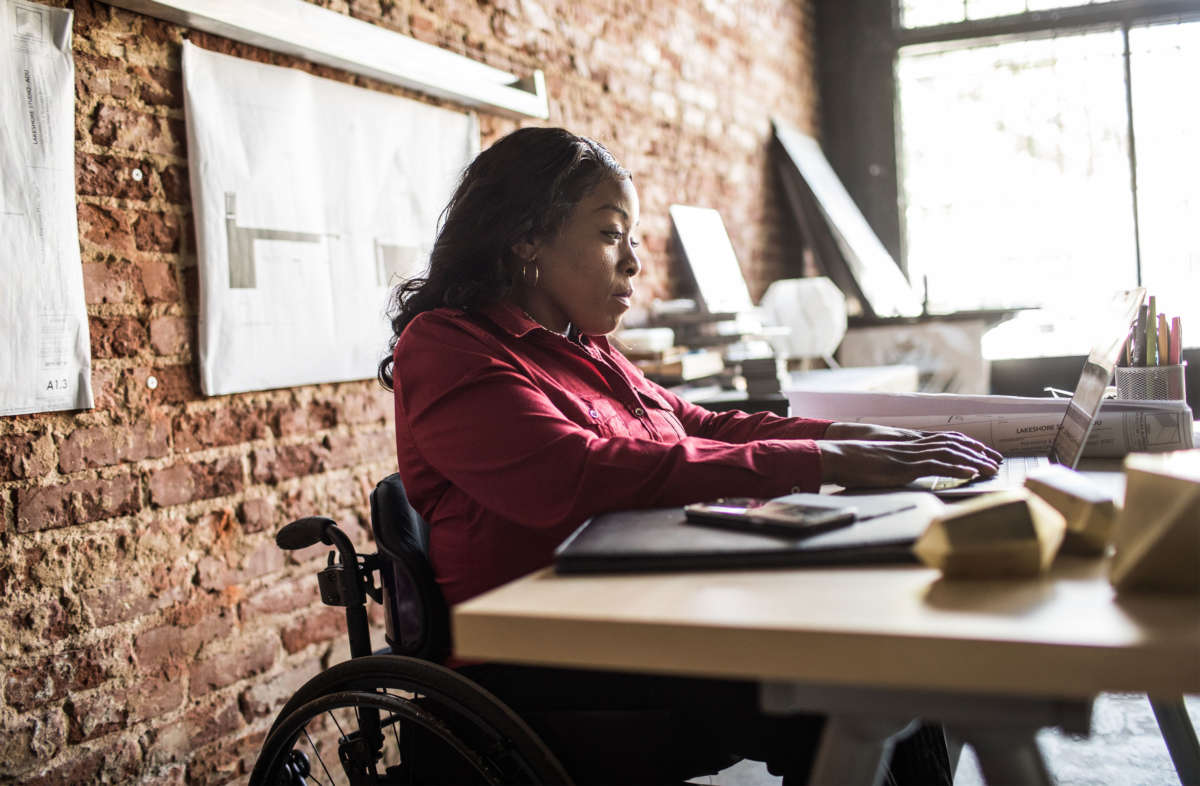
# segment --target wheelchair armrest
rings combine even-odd
[[[329,533],[330,528],[336,528],[336,524],[332,519],[321,517],[306,517],[292,522],[283,527],[276,535],[275,541],[279,547],[286,550],[299,550],[323,541],[327,545],[333,545],[333,541]]]

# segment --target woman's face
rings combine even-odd
[[[630,305],[633,289],[632,280],[642,268],[635,251],[638,242],[634,235],[639,219],[639,199],[631,179],[605,179],[577,204],[556,236],[517,250],[520,257],[534,259],[538,269],[536,285],[530,286],[533,276],[531,270],[517,299],[527,312],[545,327],[560,332],[572,325],[585,334],[602,335],[614,331]]]

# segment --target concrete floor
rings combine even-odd
[[[1038,734],[1038,743],[1058,786],[1171,786],[1179,782],[1147,698],[1139,694],[1103,694],[1096,701],[1093,711],[1091,733],[1088,738],[1071,737],[1054,730],[1044,730]],[[778,786],[783,780],[769,774],[762,763],[744,761],[706,780],[696,779],[694,783],[708,783],[714,786]],[[983,786],[984,782],[973,753],[965,747],[955,775],[955,786]],[[1194,727],[1200,728],[1200,697],[1186,697],[1185,702]],[[988,786],[1009,786],[1003,783]]]

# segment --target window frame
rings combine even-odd
[[[1124,40],[1124,65],[1137,281],[1141,282],[1141,241],[1139,235],[1136,158],[1130,72],[1129,32],[1132,27],[1159,22],[1200,20],[1200,0],[1125,0],[911,28],[901,27],[900,0],[816,0],[818,75],[821,96],[822,142],[828,159],[886,248],[907,276],[906,250],[899,171],[900,128],[898,114],[896,67],[901,49],[916,46],[946,46],[961,42],[991,41],[1083,32],[1095,28],[1120,29]]]

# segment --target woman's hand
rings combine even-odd
[[[822,456],[822,480],[849,487],[893,487],[903,485],[919,477],[931,475],[970,478],[980,475],[989,477],[997,472],[1001,454],[980,442],[959,432],[926,432],[860,423],[834,423],[829,426],[824,439],[816,441]]]

